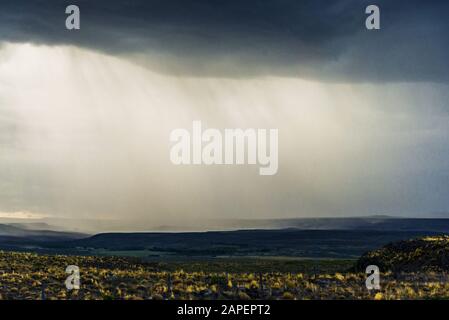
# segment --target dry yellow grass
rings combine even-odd
[[[185,299],[440,299],[449,297],[449,285],[445,274],[434,273],[414,274],[404,274],[394,278],[392,274],[382,275],[380,291],[368,291],[365,286],[366,275],[362,273],[309,274],[277,273],[225,273],[185,272],[181,270],[170,272],[155,269],[149,265],[125,258],[109,257],[50,256],[27,253],[0,252],[0,299]],[[67,265],[79,265],[81,274],[81,290],[67,291],[64,282],[68,275],[64,272]]]

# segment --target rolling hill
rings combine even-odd
[[[434,236],[432,237],[424,237],[406,240],[390,243],[381,248],[369,252],[363,255],[357,262],[356,269],[360,271],[364,270],[369,265],[377,265],[382,271],[403,272],[425,272],[429,271],[442,272],[449,272],[449,236]]]

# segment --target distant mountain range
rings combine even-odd
[[[76,239],[86,238],[88,235],[80,233],[70,232],[63,232],[46,229],[46,227],[51,228],[51,226],[47,226],[44,224],[34,225],[14,223],[10,225],[0,224],[0,249],[5,250],[12,250],[30,248],[38,248],[52,242],[59,241],[75,240]],[[35,229],[30,229],[31,227],[35,227]]]
[[[85,233],[64,231],[64,227],[52,225],[42,221],[13,222],[8,224],[0,224],[0,249],[33,251],[51,253],[100,254],[121,254],[161,258],[186,256],[184,257],[251,256],[275,256],[329,258],[353,258],[393,241],[404,240],[417,237],[449,234],[449,219],[424,219],[394,218],[381,216],[359,218],[324,218],[302,219],[240,220],[222,220],[210,221],[211,229],[221,228],[225,231],[191,232],[161,232],[109,232],[91,235]]]
[[[20,219],[0,219],[0,224],[5,224],[31,230],[48,230],[66,232],[75,232],[91,234],[109,232],[156,232],[160,231],[175,232],[202,231],[225,231],[247,229],[279,229],[294,228],[304,230],[372,230],[411,231],[415,230],[426,231],[449,232],[449,218],[403,218],[378,215],[379,216],[331,218],[302,218],[280,219],[219,219],[191,220],[185,221],[180,219],[177,224],[158,224],[150,219],[146,220],[123,220],[79,219],[49,218],[28,220]]]
[[[215,223],[215,227],[224,226],[228,229],[279,229],[292,228],[304,230],[367,230],[400,231],[422,231],[449,232],[449,219],[439,218],[427,218],[423,219],[419,218],[398,218],[386,216],[372,216],[368,217],[329,218],[307,218],[285,219],[242,220],[222,220]]]
[[[111,233],[99,234],[89,238],[49,243],[48,248],[69,250],[75,248],[82,248],[88,252],[99,252],[105,254],[119,254],[124,252],[128,255],[135,251],[140,256],[167,258],[192,257],[223,257],[250,256],[254,257],[273,256],[320,258],[353,258],[358,257],[365,252],[379,247],[389,242],[430,235],[439,234],[433,232],[413,231],[345,230],[313,230],[282,229],[278,230],[250,230],[177,233]]]

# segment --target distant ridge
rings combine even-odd
[[[82,239],[49,244],[48,248],[63,249],[81,248],[85,250],[96,250],[113,252],[122,251],[138,251],[145,252],[149,255],[168,256],[201,256],[206,257],[229,256],[275,256],[329,258],[358,258],[361,254],[390,242],[434,234],[432,232],[412,231],[348,230],[315,230],[280,229],[276,230],[243,230],[233,231],[183,232],[179,233],[167,232],[135,233],[105,233]]]
[[[272,219],[203,219],[199,225],[197,220],[180,220],[175,224],[161,224],[151,220],[112,220],[51,218],[27,220],[22,219],[21,221],[0,219],[0,223],[16,226],[31,230],[45,230],[78,232],[91,234],[105,232],[157,232],[161,231],[170,232],[213,231],[226,231],[246,229],[282,229],[293,228],[303,230],[387,230],[396,231],[400,230],[419,231],[449,232],[449,219],[445,217],[439,218],[407,218],[384,215],[374,215],[363,217],[292,218]]]
[[[426,236],[449,234],[449,219],[411,219],[374,216],[376,217],[336,218],[274,219],[270,220],[226,220],[228,230],[213,231],[201,231],[163,232],[159,231],[145,232],[113,232],[101,233],[91,236],[82,233],[45,230],[49,225],[34,222],[25,224],[0,224],[0,249],[9,250],[31,250],[50,253],[113,254],[123,252],[151,257],[197,256],[208,257],[233,256],[277,256],[313,258],[357,258],[364,253],[391,242]],[[222,221],[214,226],[223,225]]]
[[[54,242],[72,240],[84,238],[89,235],[86,234],[71,232],[63,232],[43,229],[41,230],[37,230],[29,229],[30,226],[22,226],[19,224],[12,225],[0,224],[0,250],[14,250],[28,248],[34,248],[38,247],[42,244]],[[40,225],[40,227],[45,227],[44,225]]]

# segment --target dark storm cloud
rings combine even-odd
[[[3,0],[0,5],[0,40],[17,42],[31,42],[41,44],[69,44],[98,50],[117,55],[128,55],[140,63],[161,72],[234,77],[261,75],[274,75],[299,77],[333,81],[430,81],[447,82],[449,78],[449,65],[447,61],[449,54],[449,1],[342,0],[338,1],[300,0],[169,0],[160,1],[152,0],[117,1],[113,0],[68,1],[42,0]],[[69,31],[65,29],[65,6],[76,3],[81,9],[81,31]],[[370,4],[377,4],[381,10],[381,31],[369,31],[365,29],[365,7]]]

